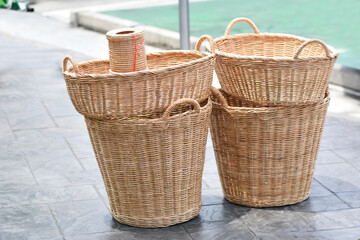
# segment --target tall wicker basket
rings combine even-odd
[[[155,228],[168,226],[187,221],[198,215],[201,208],[201,195],[202,175],[205,156],[205,149],[212,105],[210,99],[200,105],[197,101],[190,99],[181,99],[176,101],[163,113],[153,113],[145,116],[122,119],[99,119],[86,117],[87,127],[108,195],[112,214],[115,219],[121,223],[139,227]],[[193,106],[194,110],[189,109],[189,104]]]
[[[105,60],[91,61],[78,64],[70,57],[65,57],[63,72],[70,98],[77,111],[84,116],[95,117],[114,117],[135,116],[154,112],[165,111],[168,106],[173,102],[182,98],[191,98],[200,101],[206,100],[210,95],[210,89],[212,82],[215,59],[213,40],[210,36],[203,36],[199,40],[194,51],[167,51],[147,54],[147,62],[148,70],[124,73],[116,73],[110,72],[109,60]],[[206,38],[210,43],[212,53],[204,52],[199,51],[201,44]],[[66,67],[69,60],[74,66]]]
[[[258,107],[246,105],[237,98],[216,89],[212,89],[214,102],[211,120],[211,132],[218,169],[223,190],[225,197],[231,202],[246,206],[259,207],[279,206],[297,203],[306,199],[309,195],[327,109],[330,99],[328,94],[319,103],[289,107]]]
[[[293,35],[260,33],[255,24],[248,19],[244,18],[236,18],[228,26],[223,37],[215,39],[216,49],[216,60],[215,69],[221,85],[222,89],[229,94],[239,97],[244,100],[251,101],[259,105],[265,106],[282,105],[294,105],[308,103],[315,103],[322,100],[327,88],[330,74],[338,55],[338,53],[331,47],[319,40],[311,40]],[[232,28],[236,22],[246,22],[250,24],[256,33],[253,34],[245,34],[229,35]]]

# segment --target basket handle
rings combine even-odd
[[[259,34],[260,32],[254,23],[250,20],[246,18],[236,18],[230,22],[225,31],[225,37],[228,37],[230,33],[230,32],[235,24],[238,22],[245,22],[249,24],[253,29],[256,34]]]
[[[79,70],[78,65],[74,59],[70,56],[65,56],[63,60],[63,72],[65,72],[68,68],[67,66],[69,60],[73,66],[75,70],[75,73],[78,74],[79,74]]]
[[[210,49],[211,53],[215,53],[215,47],[214,42],[212,37],[208,35],[203,35],[197,42],[195,48],[195,50],[200,51],[200,49],[202,42],[206,39],[207,39],[210,45]]]
[[[325,51],[326,52],[326,56],[329,58],[331,57],[330,55],[330,51],[327,45],[322,41],[317,39],[312,39],[314,40],[309,40],[305,42],[299,47],[294,56],[294,59],[298,59],[299,56],[301,52],[308,44],[317,43],[321,45]]]
[[[228,104],[225,98],[220,91],[216,88],[212,86],[210,90],[211,90],[211,92],[213,95],[214,96],[218,99],[220,103],[224,108],[228,108]]]
[[[192,105],[194,108],[194,110],[200,110],[200,106],[198,102],[192,99],[188,98],[182,98],[184,99],[180,99],[172,103],[166,110],[163,115],[161,119],[164,120],[168,119],[169,118],[172,111],[177,107],[181,105],[188,104]]]

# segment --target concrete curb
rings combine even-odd
[[[110,30],[118,28],[138,27],[139,26],[144,29],[145,33],[146,44],[167,49],[180,49],[180,45],[179,40],[180,38],[179,33],[155,27],[151,26],[143,25],[139,23],[132,21],[118,18],[106,15],[93,12],[72,12],[71,15],[71,21],[73,26],[81,26],[93,30],[100,32],[105,33]],[[190,40],[191,44],[191,49],[194,49],[196,43],[198,38],[192,36]]]
[[[348,67],[340,65],[341,64],[336,64],[331,75],[330,80],[331,83],[347,88],[355,91],[360,92],[360,70],[358,69]]]

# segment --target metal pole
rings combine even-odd
[[[180,48],[182,49],[189,50],[190,48],[190,36],[189,17],[189,4],[188,0],[179,0],[179,13],[180,33]]]

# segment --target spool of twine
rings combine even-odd
[[[106,33],[106,38],[108,39],[109,49],[109,54],[110,68],[112,72],[127,72],[138,71],[142,70],[147,69],[146,56],[145,46],[144,41],[144,30],[140,28],[125,28],[123,29],[118,29],[112,30]]]

